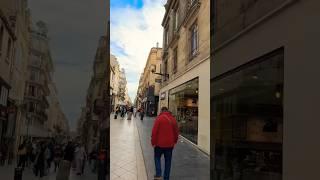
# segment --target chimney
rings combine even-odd
[[[157,42],[156,47],[158,50],[159,46],[159,42]]]

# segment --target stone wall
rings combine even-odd
[[[214,19],[215,23],[214,40],[214,46],[216,47],[220,45],[227,40],[249,26],[253,24],[258,20],[272,11],[279,7],[288,0],[216,0],[214,9],[215,15]]]

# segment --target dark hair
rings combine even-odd
[[[165,112],[168,111],[168,108],[164,106],[162,107],[161,108],[161,112]]]

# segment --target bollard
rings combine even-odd
[[[22,180],[22,176],[23,170],[21,167],[17,167],[16,169],[15,167],[14,176],[14,180]]]

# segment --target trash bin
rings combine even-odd
[[[17,167],[16,169],[15,167],[14,176],[14,180],[22,180],[22,176],[23,170],[21,167]]]

